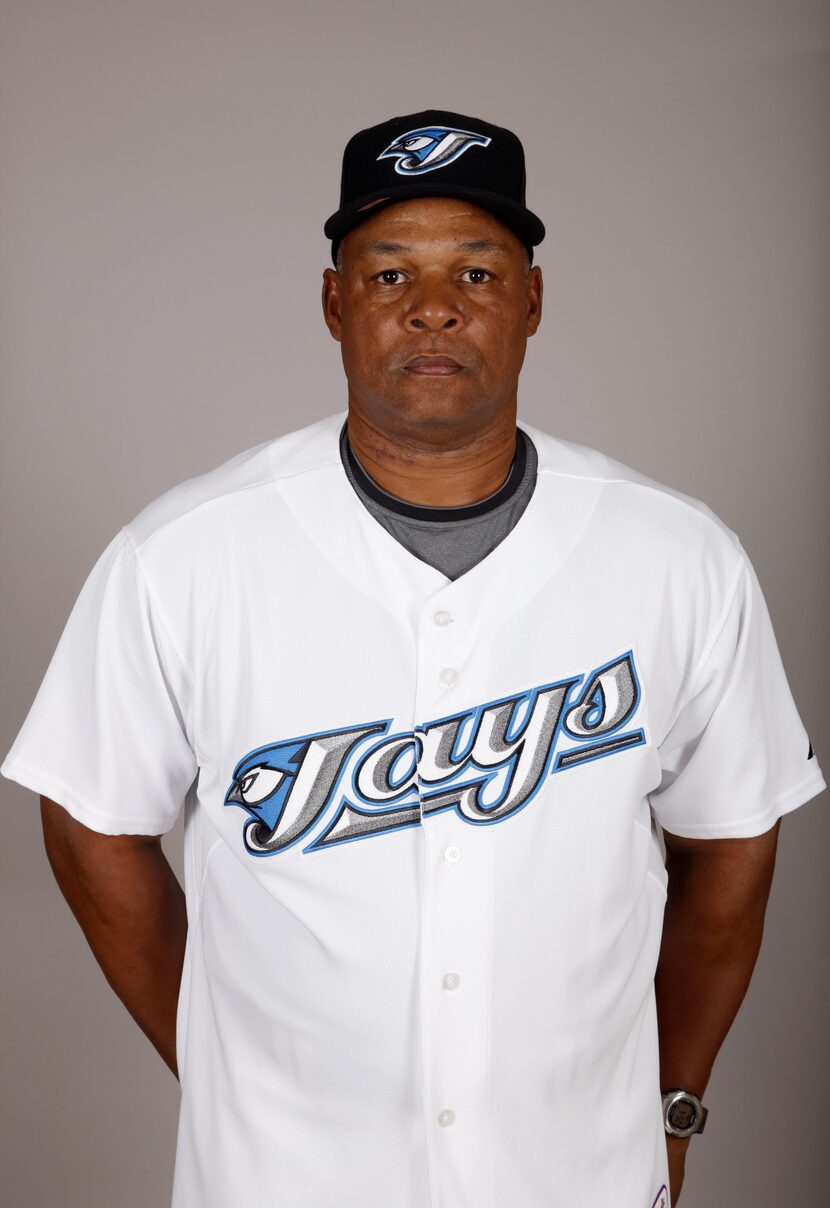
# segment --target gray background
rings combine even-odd
[[[438,105],[514,127],[528,152],[528,201],[549,227],[538,255],[546,285],[543,327],[529,345],[519,411],[533,425],[598,448],[708,503],[740,536],[761,578],[796,702],[827,775],[827,508],[830,153],[827,141],[829,4],[774,0],[459,3],[218,3],[9,0],[2,6],[0,82],[3,194],[0,233],[3,691],[0,746],[5,754],[24,718],[81,584],[112,535],[161,491],[257,443],[346,406],[339,350],[324,328],[318,295],[328,251],[321,224],[337,205],[341,149],[351,132],[393,115]],[[0,1157],[7,1208],[146,1208],[169,1203],[179,1087],[105,982],[51,875],[42,846],[36,796],[3,779],[2,854],[3,1082]],[[692,1142],[682,1203],[689,1208],[809,1203],[826,1180],[828,825],[826,794],[784,820],[765,938],[754,980],[708,1086],[708,1132]],[[180,876],[181,824],[163,842]]]

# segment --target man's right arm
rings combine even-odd
[[[184,893],[163,852],[160,836],[100,834],[77,821],[63,807],[41,794],[40,801],[45,848],[53,873],[110,985],[178,1079],[176,1052],[176,1016],[187,934],[187,913]]]

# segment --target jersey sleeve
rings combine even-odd
[[[2,775],[61,804],[80,822],[103,834],[161,834],[172,828],[199,767],[188,733],[189,677],[154,606],[132,537],[125,527],[112,539],[91,570],[72,609],[28,715],[0,769]]]
[[[648,795],[655,820],[668,832],[691,838],[748,837],[766,832],[781,816],[813,798],[827,786],[791,693],[764,597],[751,561],[740,547],[740,564],[725,615],[703,656],[680,707],[658,749],[663,774],[659,786]]]

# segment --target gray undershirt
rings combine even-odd
[[[424,515],[405,515],[368,494],[350,464],[347,428],[345,422],[340,437],[340,452],[345,471],[360,500],[379,523],[413,555],[434,567],[452,581],[463,575],[489,554],[512,530],[530,501],[536,482],[538,458],[535,447],[527,434],[517,427],[517,440],[523,440],[525,448],[525,468],[520,481],[508,497],[488,509],[486,499],[476,506],[485,508],[480,514],[466,519],[452,514],[465,510],[457,507],[436,508],[407,504],[408,509]],[[401,501],[370,481],[375,493],[400,506]],[[494,500],[505,487],[486,498]]]

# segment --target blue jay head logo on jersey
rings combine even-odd
[[[395,158],[395,172],[407,176],[420,175],[444,167],[458,158],[473,146],[487,147],[491,141],[490,137],[476,133],[445,126],[425,126],[398,136],[376,159]]]

